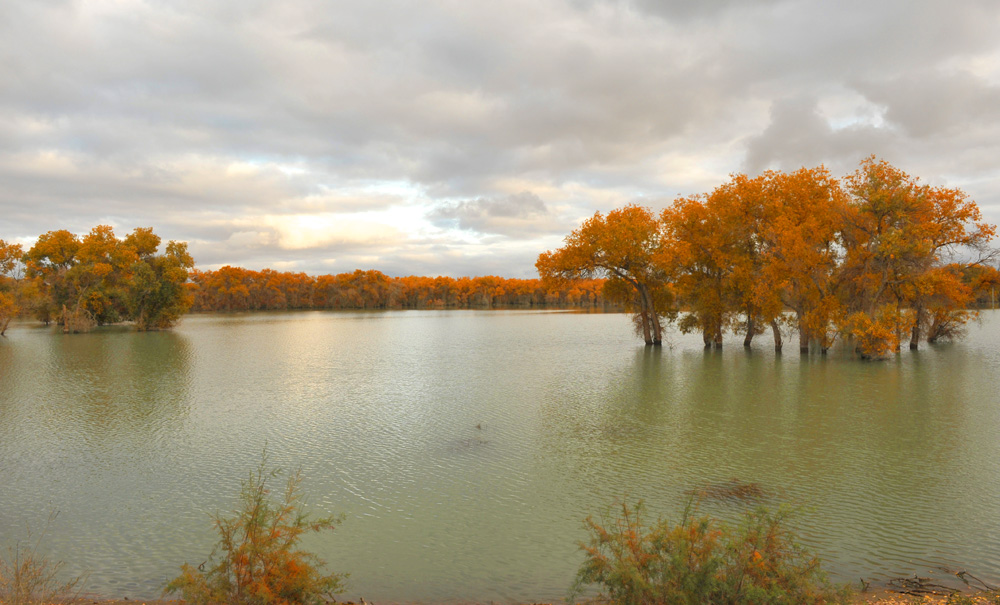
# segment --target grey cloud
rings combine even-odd
[[[474,231],[485,234],[498,234],[516,238],[520,238],[553,231],[553,218],[545,204],[537,195],[529,192],[523,192],[516,194],[491,198],[482,198],[443,205],[436,208],[429,214],[429,218],[441,227],[454,225],[461,229]]]
[[[950,73],[939,70],[920,70],[890,80],[861,82],[858,87],[869,99],[886,107],[885,119],[899,126],[909,135],[916,138],[923,138],[966,129],[974,129],[984,124],[995,124],[1000,122],[1000,87],[991,85],[967,73]]]
[[[863,158],[874,153],[883,157],[891,146],[892,134],[884,129],[862,124],[835,130],[817,110],[815,98],[804,97],[779,101],[772,106],[770,123],[762,133],[749,139],[744,169],[750,173],[757,173],[768,168],[794,170],[803,166],[809,167],[824,164],[838,175],[838,170],[854,165]]]
[[[576,227],[562,218],[587,216],[615,200],[669,198],[720,182],[733,170],[825,164],[836,172],[875,152],[917,174],[967,186],[984,207],[997,207],[996,192],[982,184],[995,181],[1000,132],[997,97],[1000,27],[993,0],[927,1],[716,0],[701,2],[636,0],[472,3],[342,0],[170,0],[154,3],[2,2],[0,8],[0,202],[8,229],[24,236],[70,223],[83,230],[108,217],[169,231],[171,237],[205,241],[204,254],[236,264],[300,259],[304,266],[324,266],[322,250],[239,249],[223,245],[231,232],[213,225],[218,216],[383,210],[403,202],[394,194],[372,193],[372,185],[388,182],[412,193],[415,204],[444,199],[467,201],[427,210],[431,218],[497,237],[480,244],[489,252],[475,256],[458,240],[433,245],[463,251],[461,262],[507,263],[506,275],[520,271],[530,255],[509,246]],[[815,108],[846,89],[884,107],[885,124],[833,128]],[[381,263],[398,263],[460,262],[419,242],[384,250]],[[522,201],[518,216],[492,216],[511,191],[535,191],[549,202],[540,209]],[[21,158],[47,156],[70,159],[75,166],[24,163]],[[234,165],[262,167],[248,175]],[[267,166],[298,167],[291,174]]]
[[[783,0],[760,0],[756,2],[752,2],[745,0],[703,0],[696,2],[684,0],[633,0],[627,4],[643,12],[669,20],[678,20],[707,19],[734,8],[763,7],[781,2]]]
[[[566,15],[577,22],[561,36],[552,36],[543,23],[533,26],[509,8],[481,11],[404,10],[391,14],[347,3],[348,20],[307,1],[299,13],[264,4],[230,28],[212,28],[213,22],[186,18],[180,13],[146,8],[143,18],[114,17],[96,42],[84,33],[91,23],[71,9],[52,13],[24,11],[23,20],[52,36],[54,48],[33,54],[32,61],[14,61],[23,80],[3,91],[8,102],[39,116],[70,115],[76,118],[58,134],[95,154],[144,153],[146,147],[187,149],[194,145],[214,153],[297,153],[347,160],[346,167],[361,165],[372,173],[441,181],[500,169],[560,171],[532,161],[520,149],[545,146],[570,150],[557,154],[568,168],[611,159],[619,148],[637,149],[660,137],[675,134],[684,123],[683,112],[660,110],[664,104],[675,105],[687,96],[672,91],[692,91],[692,74],[676,71],[655,39],[621,35],[601,37],[602,25]],[[457,164],[442,153],[436,163],[413,162],[424,146],[439,141],[461,146],[482,158],[490,148],[495,162]],[[468,115],[447,106],[422,105],[419,100],[444,91],[458,97],[479,91],[488,110]],[[324,18],[328,23],[302,34],[298,29]],[[272,18],[276,20],[267,37],[255,35]],[[23,32],[17,41],[30,48],[32,43]],[[548,20],[564,16],[535,10]],[[379,35],[369,35],[377,22]]]

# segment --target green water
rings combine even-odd
[[[703,352],[699,337],[671,336],[672,346],[657,351],[640,346],[625,315],[544,312],[400,311],[379,313],[317,312],[231,316],[189,316],[172,332],[142,334],[116,328],[76,336],[24,324],[12,328],[0,343],[0,547],[23,537],[26,523],[38,529],[51,509],[59,511],[44,543],[47,555],[67,562],[66,574],[89,573],[85,590],[110,596],[154,597],[183,562],[201,563],[215,542],[208,514],[232,508],[241,478],[256,464],[265,442],[277,464],[302,468],[312,511],[347,514],[338,531],[306,542],[336,570],[351,572],[346,598],[380,601],[544,601],[563,598],[581,559],[575,543],[586,537],[581,520],[623,494],[644,498],[655,513],[676,516],[688,499],[684,492],[735,478],[764,486],[772,506],[783,501],[799,508],[795,523],[808,547],[822,556],[836,580],[946,574],[941,568],[966,569],[987,580],[1000,580],[1000,314],[986,312],[963,342],[930,347],[881,363],[860,363],[845,352],[801,357],[793,350],[777,358],[763,336],[748,354],[734,337],[722,352]],[[742,504],[707,501],[702,511],[735,519]]]

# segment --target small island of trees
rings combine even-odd
[[[0,334],[4,333],[11,319],[19,314],[31,314],[47,324],[55,321],[68,332],[86,331],[97,325],[131,321],[140,330],[169,328],[190,308],[191,298],[185,286],[194,263],[184,242],[169,241],[162,253],[158,253],[161,241],[151,228],[137,228],[122,240],[116,237],[111,227],[101,224],[81,238],[66,230],[50,231],[40,236],[34,245],[25,253],[21,245],[0,241]]]
[[[839,181],[822,167],[789,172],[769,171],[754,178],[738,174],[708,194],[680,198],[659,214],[635,204],[591,217],[566,238],[563,248],[541,254],[535,266],[546,281],[558,283],[580,278],[606,277],[604,296],[625,304],[633,313],[637,332],[649,346],[662,343],[663,320],[676,321],[681,332],[701,331],[706,348],[719,348],[727,328],[744,334],[744,345],[749,347],[753,338],[770,328],[777,352],[783,348],[782,323],[798,330],[800,351],[808,353],[811,342],[825,353],[840,335],[852,339],[863,358],[882,358],[898,350],[905,339],[914,350],[922,339],[931,342],[960,335],[977,291],[998,285],[998,271],[984,264],[995,256],[988,245],[996,229],[983,221],[977,205],[960,189],[928,186],[887,163],[870,157],[852,174]]]

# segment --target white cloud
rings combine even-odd
[[[388,225],[351,219],[335,214],[324,214],[318,215],[299,214],[288,216],[269,216],[260,218],[260,222],[271,227],[277,235],[277,244],[287,250],[314,249],[346,244],[351,245],[379,246],[397,243],[403,237],[400,231]]]

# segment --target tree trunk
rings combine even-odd
[[[714,340],[713,345],[715,349],[721,349],[723,345],[723,339],[721,318],[716,322]]]
[[[4,318],[0,318],[0,336],[5,336],[5,332],[11,320],[10,316]]]
[[[703,336],[704,348],[708,349],[712,347],[712,338],[710,329],[707,326],[703,328]]]
[[[752,315],[748,314],[747,318],[746,327],[746,333],[743,344],[744,348],[750,348],[752,340],[755,334],[755,323]]]
[[[653,346],[662,346],[662,327],[659,320],[658,316],[655,312],[651,314],[651,318],[653,334]]]
[[[657,346],[661,345],[661,331],[658,320],[648,288],[644,283],[637,284],[641,320],[644,340],[647,346]]]
[[[640,317],[642,328],[644,341],[647,346],[649,346],[653,344],[652,338],[650,332],[650,328],[648,315],[644,310],[640,310]]]
[[[773,334],[775,351],[780,353],[783,347],[782,336],[780,329],[776,320],[772,320],[770,324]]]
[[[799,335],[799,343],[800,353],[805,354],[809,353],[809,335],[805,325],[803,316],[799,315],[798,319]]]
[[[643,284],[641,289],[641,293],[643,298],[643,303],[647,311],[647,316],[651,324],[652,332],[652,344],[659,347],[662,343],[662,330],[656,308],[652,297],[647,286]]]
[[[917,350],[921,334],[921,325],[924,318],[923,310],[920,306],[915,309],[915,319],[914,324],[911,330],[911,336],[909,346],[910,350]]]

